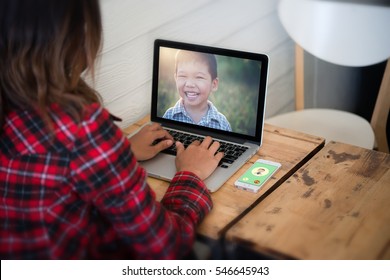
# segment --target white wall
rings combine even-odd
[[[104,104],[112,113],[121,117],[124,121],[118,125],[124,128],[150,112],[151,77],[152,69],[152,51],[153,41],[157,38],[197,43],[220,47],[237,49],[268,54],[270,58],[270,70],[266,116],[271,116],[283,112],[293,110],[294,87],[293,74],[293,43],[284,30],[278,19],[276,11],[278,0],[169,0],[101,0],[101,5],[103,17],[104,43],[96,78],[95,86],[103,98]]]

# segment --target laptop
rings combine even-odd
[[[157,39],[154,43],[151,112],[151,121],[159,123],[176,139],[188,145],[187,140],[192,138],[201,140],[206,136],[210,136],[221,143],[221,149],[226,155],[213,174],[205,180],[206,187],[212,192],[216,191],[257,152],[262,143],[268,72],[268,55],[194,44]],[[182,53],[189,52],[196,55],[211,55],[215,58],[218,81],[218,89],[211,93],[208,100],[217,111],[225,117],[229,125],[219,126],[218,121],[214,119],[215,115],[211,114],[207,119],[212,122],[189,122],[185,111],[178,115],[174,113],[166,114],[168,110],[178,113],[174,108],[180,108],[180,97],[176,83],[178,74],[175,78],[176,67],[175,62],[179,51]],[[152,159],[140,163],[147,171],[150,176],[170,181],[176,173],[174,144],[172,148],[160,153]],[[196,98],[193,93],[189,93],[190,98]]]

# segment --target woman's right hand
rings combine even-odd
[[[195,141],[192,143],[185,149],[181,142],[176,142],[177,155],[176,156],[176,165],[177,171],[188,171],[192,172],[197,175],[200,179],[204,180],[212,174],[218,165],[223,156],[222,152],[216,152],[220,146],[219,142],[213,141],[211,137],[207,136],[202,143]]]

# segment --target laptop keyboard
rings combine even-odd
[[[219,147],[218,152],[224,152],[224,156],[220,162],[219,161],[219,166],[223,168],[228,168],[230,164],[231,164],[243,154],[248,148],[248,147],[241,145],[231,143],[218,140],[220,144],[220,149]],[[203,141],[204,137],[199,136],[185,133],[173,130],[166,129],[173,137],[175,141],[180,141],[186,147],[196,140]],[[162,152],[167,154],[176,155],[176,148],[173,144],[172,146],[162,151]]]

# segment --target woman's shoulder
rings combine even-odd
[[[52,119],[57,127],[66,126],[72,127],[75,126],[82,126],[89,125],[95,123],[100,123],[108,121],[111,121],[111,116],[109,112],[102,105],[98,103],[94,103],[86,105],[82,108],[81,115],[80,119],[75,118],[70,114],[68,110],[57,105],[52,105],[50,111]]]
[[[13,110],[7,114],[1,137],[2,146],[7,146],[8,153],[25,154],[43,154],[49,152],[60,152],[72,150],[77,139],[82,135],[100,128],[106,127],[110,125],[110,114],[98,103],[88,105],[84,107],[82,117],[78,120],[70,114],[68,110],[56,104],[50,106],[49,110],[50,124],[46,123],[42,115],[39,111],[32,109],[17,109]]]
[[[79,120],[77,120],[63,108],[57,105],[53,105],[51,108],[51,115],[54,122],[53,126],[55,138],[61,142],[69,149],[78,138],[84,137],[88,134],[95,134],[105,129],[109,126],[113,125],[109,112],[101,105],[97,103],[95,103],[83,106],[83,111]]]

